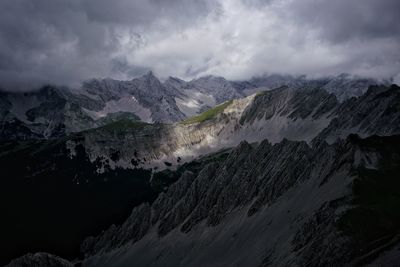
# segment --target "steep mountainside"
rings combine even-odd
[[[212,76],[203,77],[187,82],[177,78],[170,77],[163,84],[171,89],[176,91],[176,101],[179,108],[185,115],[190,117],[199,113],[216,105],[229,100],[248,96],[261,91],[270,90],[285,86],[295,89],[322,89],[335,95],[340,103],[354,96],[360,96],[366,92],[369,86],[382,83],[388,86],[388,82],[348,75],[349,74],[342,74],[338,76],[319,78],[315,79],[304,76],[276,75],[266,75],[259,77],[253,78],[247,81],[228,81],[222,77]]]
[[[79,89],[71,89],[64,87],[47,86],[37,91],[22,93],[14,93],[0,92],[0,140],[41,139],[55,138],[72,133],[105,125],[110,122],[126,118],[140,120],[144,122],[173,123],[199,114],[224,102],[245,97],[265,90],[269,90],[284,86],[297,90],[314,89],[322,89],[336,95],[340,102],[345,100],[352,96],[359,96],[365,92],[369,85],[378,83],[371,79],[364,79],[342,75],[335,77],[316,79],[308,79],[302,76],[298,77],[274,75],[260,77],[245,81],[237,82],[229,81],[221,77],[207,76],[187,82],[179,79],[170,77],[163,84],[150,72],[143,76],[129,81],[121,81],[109,79],[93,79],[86,82]]]
[[[140,166],[145,168],[164,167],[192,160],[202,154],[214,152],[222,148],[235,146],[243,140],[250,142],[255,142],[267,139],[273,143],[280,142],[284,137],[293,140],[303,140],[309,142],[317,136],[322,139],[332,142],[339,138],[344,138],[351,133],[359,133],[363,136],[376,134],[385,135],[400,133],[399,122],[399,111],[396,107],[399,101],[400,89],[394,85],[390,87],[373,87],[363,96],[359,98],[353,98],[340,104],[334,96],[319,89],[293,89],[285,87],[253,95],[243,99],[234,100],[220,105],[196,117],[172,125],[120,122],[82,133],[82,138],[78,141],[70,140],[67,144],[73,157],[75,145],[83,145],[91,161],[99,161],[104,163],[103,167],[110,168],[118,167],[129,168]],[[119,156],[117,160],[113,160],[110,151],[119,150]]]
[[[89,81],[83,84],[82,88],[73,90],[64,87],[60,88],[51,86],[44,87],[38,91],[23,93],[14,93],[0,92],[0,139],[7,140],[13,139],[54,138],[75,132],[98,127],[110,122],[128,118],[148,122],[162,122],[169,123],[182,120],[186,117],[177,107],[174,98],[176,92],[165,87],[151,72],[144,76],[130,81],[118,81],[109,79]]]
[[[226,156],[225,150],[204,158],[197,159],[189,164],[184,164],[173,172],[167,170],[159,172],[137,168],[133,169],[105,169],[99,174],[102,163],[98,161],[91,162],[88,157],[83,146],[76,146],[74,157],[71,157],[65,143],[69,139],[64,138],[56,140],[40,140],[0,142],[0,167],[2,174],[0,181],[0,208],[4,219],[1,224],[0,233],[1,241],[0,267],[14,258],[19,257],[29,252],[34,253],[44,251],[55,254],[65,258],[72,259],[80,256],[79,247],[85,236],[100,234],[101,230],[108,228],[112,223],[121,224],[130,214],[132,208],[144,202],[153,202],[157,195],[178,178],[186,170],[196,173],[205,164]],[[32,258],[33,262],[51,259],[33,254],[25,257],[20,262],[24,262]],[[119,155],[118,150],[113,150],[111,159],[116,160]],[[82,138],[78,133],[68,138],[75,140]],[[49,266],[44,264],[38,266]]]
[[[323,130],[319,136],[329,142],[333,142],[336,138],[346,136],[350,133],[357,133],[364,137],[368,136],[372,133],[380,135],[388,135],[400,132],[400,96],[399,87],[393,84],[391,87],[377,86],[371,86],[367,92],[357,99],[353,97],[338,107],[332,115],[333,119],[327,128]]]
[[[400,164],[400,137],[371,137],[364,140],[352,134],[348,139],[329,145],[323,141],[310,146],[303,142],[285,140],[273,145],[266,140],[254,147],[243,141],[224,161],[208,163],[198,174],[187,172],[151,205],[144,204],[134,209],[128,220],[120,227],[112,227],[96,238],[88,238],[81,247],[87,256],[82,266],[128,266],[132,264],[143,266],[334,266],[366,264],[400,242],[398,231],[400,225],[399,202],[396,190],[392,187],[399,184],[397,174]],[[400,260],[399,254],[395,262]]]
[[[366,92],[369,86],[379,84],[388,85],[391,83],[387,81],[380,81],[373,79],[354,76],[347,74],[342,74],[337,76],[316,78],[315,79],[304,76],[276,75],[267,75],[251,79],[245,82],[235,82],[234,85],[238,90],[240,92],[247,95],[253,93],[257,88],[274,89],[283,86],[287,86],[298,89],[305,88],[319,88],[335,95],[340,102],[342,102],[352,97],[356,97],[360,96]]]
[[[121,226],[113,226],[99,236],[89,238],[81,245],[86,258],[78,264],[85,266],[239,266],[356,266],[381,263],[385,266],[393,266],[400,261],[400,255],[396,252],[400,243],[398,232],[400,225],[399,203],[397,191],[399,183],[397,176],[400,164],[400,136],[382,137],[374,136],[362,139],[356,135],[352,135],[330,145],[325,142],[316,142],[311,146],[304,142],[284,140],[273,145],[266,140],[255,146],[244,142],[224,156],[206,161],[195,169],[187,169],[180,173],[181,177],[151,204],[143,204],[135,208],[128,219]],[[11,266],[22,262],[29,265],[39,262],[46,262],[47,266],[70,266],[68,261],[46,254],[30,254],[12,262]]]
[[[163,85],[154,75],[151,71],[144,76],[128,81],[120,81],[108,79],[100,80],[93,80],[86,82],[83,86],[84,92],[89,94],[90,97],[94,97],[103,100],[107,106],[103,110],[93,114],[99,116],[105,113],[123,108],[124,107],[129,111],[136,114],[145,122],[160,122],[169,123],[179,121],[185,117],[176,105],[174,97],[180,93],[175,90]]]
[[[14,134],[15,139],[23,139],[33,135],[53,137],[47,140],[0,141],[0,166],[5,172],[0,188],[6,226],[2,227],[2,242],[9,245],[2,252],[2,261],[30,252],[46,251],[70,259],[78,256],[78,245],[85,236],[98,234],[112,224],[116,224],[99,236],[87,239],[81,247],[86,255],[82,265],[147,265],[151,266],[208,265],[253,266],[286,264],[290,266],[327,265],[370,262],[382,251],[388,252],[376,261],[390,263],[397,245],[398,214],[397,177],[399,162],[399,137],[393,135],[400,134],[400,88],[396,86],[373,86],[362,96],[339,102],[335,96],[317,87],[292,88],[287,86],[224,102],[200,114],[173,124],[151,123],[139,120],[143,114],[120,109],[126,99],[140,97],[130,95],[129,88],[111,80],[103,80],[87,85],[78,94],[46,86],[41,93],[26,93],[25,103],[9,94],[1,96],[3,123],[15,123],[16,128],[2,127],[3,133]],[[59,262],[60,258],[46,254],[29,254],[15,262],[22,262]],[[136,92],[145,91],[146,85],[161,86],[150,74],[133,82]],[[65,135],[66,130],[81,124],[83,120],[96,124],[95,128]],[[160,87],[175,98],[180,92],[164,84]],[[70,103],[75,103],[78,111],[69,116]],[[140,204],[128,219],[131,209]],[[180,79],[169,83],[183,83]]]
[[[90,162],[83,147],[76,147],[76,155],[70,159],[64,140],[59,140],[48,140],[0,142],[0,168],[2,172],[0,183],[0,209],[2,213],[2,221],[0,231],[1,241],[0,266],[4,265],[11,259],[29,252],[36,252],[45,251],[69,258],[73,258],[79,255],[79,243],[88,235],[99,234],[102,229],[109,227],[111,223],[120,223],[129,215],[132,208],[144,201],[152,202],[163,187],[176,180],[165,176],[159,177],[148,170],[136,169],[126,170],[119,168],[101,173],[96,172],[100,165],[96,162]]]

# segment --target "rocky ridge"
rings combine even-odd
[[[118,81],[110,79],[97,80],[95,79],[85,82],[80,89],[71,89],[64,87],[46,86],[37,91],[21,93],[0,92],[0,102],[0,139],[4,140],[39,139],[53,139],[73,133],[102,126],[108,123],[128,118],[145,122],[160,122],[169,123],[182,120],[186,117],[177,107],[173,96],[176,92],[166,88],[151,72],[144,76],[130,81]]]
[[[182,173],[181,178],[151,204],[143,204],[134,209],[128,220],[120,226],[113,226],[98,237],[89,238],[81,245],[86,257],[83,266],[122,266],[134,264],[154,266],[213,265],[279,266],[283,263],[289,266],[308,265],[318,266],[368,263],[380,257],[380,253],[398,244],[397,232],[398,227],[396,193],[399,156],[399,120],[399,86],[373,86],[362,96],[339,103],[334,96],[321,89],[311,88],[296,89],[284,87],[224,103],[196,117],[173,124],[150,124],[130,120],[120,121],[72,135],[64,140],[70,159],[75,158],[77,146],[84,151],[84,155],[97,164],[102,163],[99,172],[117,167],[130,168],[174,167],[201,155],[239,144],[225,159],[209,161],[197,171],[189,170]],[[361,139],[351,133],[358,133],[367,139]],[[367,198],[373,192],[374,198]]]
[[[364,260],[365,255],[381,246],[374,243],[381,235],[360,247],[357,238],[346,233],[347,216],[352,212],[354,193],[353,189],[354,181],[365,181],[364,171],[398,168],[398,159],[385,166],[381,163],[386,159],[399,156],[398,141],[398,136],[391,139],[378,137],[362,140],[355,134],[331,145],[324,142],[316,143],[311,147],[304,142],[284,140],[276,145],[264,141],[254,148],[244,141],[228,155],[225,161],[207,164],[197,175],[187,172],[151,205],[144,204],[134,209],[131,216],[123,225],[110,228],[98,237],[87,239],[81,246],[86,255],[83,266],[108,266],[111,262],[115,266],[125,266],[131,263],[149,266],[217,266],[221,265],[242,266],[337,266]],[[380,148],[373,145],[376,141],[385,144]],[[362,222],[374,228],[373,222]]]
[[[104,125],[108,122],[131,117],[144,122],[173,123],[197,115],[226,101],[245,97],[264,90],[271,90],[283,86],[287,86],[293,89],[322,89],[335,95],[341,103],[350,97],[362,95],[370,85],[379,83],[376,80],[350,76],[345,74],[335,77],[312,79],[302,76],[297,77],[278,75],[267,75],[245,81],[228,81],[222,77],[212,76],[203,77],[187,82],[178,78],[170,77],[162,83],[151,71],[145,75],[129,81],[121,81],[110,79],[94,79],[84,82],[80,88],[74,89],[65,87],[45,86],[37,91],[18,93],[0,92],[0,139],[4,140],[39,139],[57,138],[68,134],[98,127]]]
[[[83,144],[91,160],[100,160],[113,169],[116,166],[127,168],[139,167],[150,168],[163,168],[192,160],[200,155],[211,153],[226,147],[234,147],[243,140],[250,142],[257,142],[267,139],[273,143],[279,142],[284,138],[291,140],[303,140],[309,143],[315,137],[332,142],[339,138],[344,138],[351,133],[358,133],[362,136],[367,136],[375,134],[384,135],[399,133],[399,113],[396,108],[400,92],[399,88],[395,84],[391,87],[381,86],[372,88],[362,97],[350,99],[340,104],[333,95],[319,89],[293,89],[286,87],[260,93],[244,98],[225,103],[223,109],[216,111],[218,106],[205,114],[180,123],[170,124],[126,124],[132,127],[120,127],[113,125],[82,133],[78,139],[73,138],[67,143],[73,157],[74,145]],[[117,160],[112,160],[111,155],[116,149],[120,152]]]

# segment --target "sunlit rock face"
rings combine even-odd
[[[244,140],[222,161],[216,160],[204,166],[200,173],[187,172],[151,205],[142,205],[133,210],[132,215],[122,226],[109,228],[102,236],[88,238],[81,246],[86,256],[83,266],[106,266],[111,262],[117,266],[127,266],[132,263],[154,266],[215,266],[221,265],[268,266],[303,266],[359,264],[373,260],[397,262],[392,258],[373,253],[375,247],[369,243],[384,237],[387,246],[396,243],[395,230],[397,226],[387,228],[374,220],[383,207],[379,199],[374,199],[372,204],[358,200],[367,196],[369,191],[359,191],[359,185],[368,188],[370,179],[377,179],[376,183],[396,183],[396,170],[400,153],[398,134],[399,111],[396,107],[400,91],[397,86],[372,87],[362,97],[349,100],[341,104],[331,95],[319,89],[300,91],[283,88],[252,96],[245,102],[235,101],[211,121],[195,122],[197,126],[204,124],[209,127],[216,119],[219,123],[231,113],[229,122],[234,121],[232,136],[241,131],[249,131],[247,125],[253,125],[252,130],[263,131],[253,126],[254,122],[264,121],[264,125],[268,125],[274,116],[285,117],[286,121],[278,139],[266,132],[267,140],[251,145]],[[313,122],[323,121],[325,125],[320,130],[314,126],[313,132],[302,136],[299,127],[297,139],[289,137],[283,129],[300,125],[307,119]],[[366,222],[357,218],[367,206],[374,215]],[[379,195],[394,194],[384,185]],[[396,225],[396,219],[390,215],[382,219]],[[351,123],[337,124],[338,117],[343,122],[351,118]],[[368,225],[360,234],[356,234],[361,225]],[[350,133],[358,133],[364,136],[365,140]],[[390,137],[365,137],[377,134]],[[393,237],[387,238],[388,232]],[[206,128],[208,132],[214,128]],[[224,133],[225,128],[218,133]]]
[[[248,97],[227,102],[199,116],[173,124],[151,124],[135,123],[123,125],[111,125],[81,134],[77,142],[73,137],[69,142],[69,146],[72,150],[76,144],[83,144],[91,160],[101,159],[113,168],[117,166],[128,168],[140,166],[146,168],[163,168],[192,160],[200,155],[211,153],[223,148],[235,146],[244,140],[248,142],[257,142],[266,139],[273,143],[279,142],[284,138],[292,140],[311,142],[315,137],[332,142],[339,138],[346,138],[348,134],[358,133],[362,136],[368,136],[373,134],[386,135],[399,133],[399,114],[394,109],[398,103],[399,93],[398,87],[394,86],[390,87],[373,87],[362,97],[349,99],[343,103],[339,103],[334,96],[321,89],[293,89],[285,87],[252,95]],[[112,160],[110,153],[115,150],[119,151],[119,160]]]
[[[121,98],[117,101],[118,96],[108,95],[110,91],[119,96],[128,89],[117,87],[111,90],[105,88],[116,85],[111,81],[103,81],[101,86],[87,85],[88,91],[97,90],[97,97],[102,97],[109,102],[103,106],[94,100],[83,102],[85,107],[99,110],[94,112],[84,108],[78,112],[70,112],[72,105],[64,99],[60,89],[48,88],[39,95],[34,93],[25,99],[33,107],[24,113],[17,106],[15,98],[13,104],[7,101],[5,105],[2,138],[32,139],[32,138],[64,136],[66,132],[74,133],[78,129],[86,131],[70,135],[66,140],[66,146],[70,151],[70,157],[74,156],[74,146],[83,145],[91,161],[104,162],[98,172],[103,172],[105,168],[164,168],[190,161],[199,156],[217,151],[223,148],[235,146],[244,140],[251,143],[267,139],[273,143],[279,142],[284,138],[291,140],[302,140],[310,143],[313,138],[317,137],[332,143],[338,138],[344,138],[351,133],[357,133],[364,137],[372,134],[387,135],[399,132],[399,116],[397,110],[399,99],[398,87],[375,86],[370,88],[364,95],[358,98],[352,98],[342,103],[338,102],[335,96],[321,89],[311,88],[294,89],[287,86],[268,91],[263,91],[244,98],[227,101],[199,115],[173,124],[157,123],[146,123],[146,118],[150,121],[154,114],[150,110],[133,113],[133,109],[129,111],[127,107],[138,108],[129,104],[135,98]],[[151,73],[135,81],[138,87],[148,84],[162,86]],[[49,107],[62,105],[62,112],[50,112]],[[125,111],[111,112],[112,107],[126,108]],[[16,96],[8,95],[8,100]],[[22,122],[32,120],[31,124]],[[78,110],[79,105],[74,106]],[[119,157],[113,157],[117,153]]]
[[[31,141],[39,163],[34,170],[43,164],[50,175],[61,166],[68,167],[64,178],[67,183],[69,172],[79,165],[79,178],[73,180],[76,184],[106,178],[111,175],[116,177],[143,172],[143,179],[137,179],[137,186],[141,181],[148,194],[139,199],[129,218],[120,225],[111,227],[98,236],[88,238],[82,245],[84,266],[129,266],[133,264],[156,266],[198,266],[211,265],[278,266],[283,263],[289,266],[308,265],[340,265],[362,263],[367,254],[372,253],[378,261],[388,261],[391,257],[381,259],[371,251],[375,244],[396,244],[395,234],[397,227],[394,209],[380,220],[382,205],[393,200],[391,188],[396,188],[399,149],[398,145],[399,123],[399,86],[373,86],[363,95],[340,103],[335,96],[321,89],[312,87],[300,88],[283,87],[254,94],[247,97],[226,101],[196,116],[172,124],[150,123],[128,118],[109,122],[102,126],[48,141]],[[30,142],[14,147],[5,142],[4,147],[12,156],[16,153],[23,159]],[[380,194],[369,202],[362,201],[375,189]],[[360,216],[369,218],[370,224],[366,228]],[[164,169],[169,174],[161,179],[157,178]],[[40,160],[45,155],[55,155],[51,160]],[[374,186],[382,182],[391,186]],[[29,172],[27,165],[21,172]],[[360,185],[367,190],[358,190]],[[245,250],[250,247],[258,249]]]
[[[353,96],[359,96],[365,92],[369,85],[379,83],[372,79],[363,79],[346,75],[316,79],[308,79],[302,76],[298,77],[275,75],[265,76],[245,81],[228,81],[222,77],[210,76],[202,77],[188,82],[172,77],[162,82],[150,72],[143,76],[129,81],[122,81],[110,79],[94,79],[84,82],[81,87],[77,88],[46,86],[37,91],[21,93],[0,92],[0,139],[4,140],[39,139],[50,139],[101,126],[123,119],[138,120],[149,123],[174,123],[199,114],[223,102],[246,97],[262,91],[275,89],[279,87],[286,86],[294,90],[315,89],[321,89],[334,94],[340,103]]]

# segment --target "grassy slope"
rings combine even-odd
[[[204,112],[197,116],[195,116],[181,122],[183,124],[188,124],[199,123],[204,121],[209,120],[213,118],[218,114],[224,111],[226,107],[228,107],[233,101],[231,100],[229,101],[227,101]]]

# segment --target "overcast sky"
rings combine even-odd
[[[346,72],[359,75],[379,78],[400,77],[400,0],[394,0],[112,0],[0,0],[0,86],[9,90],[28,89],[44,83],[75,85],[86,79],[97,77],[109,77],[119,79],[130,79],[151,69],[160,77],[175,76],[186,79],[207,75],[221,75],[229,79],[245,79],[267,73],[322,75],[332,75]]]

